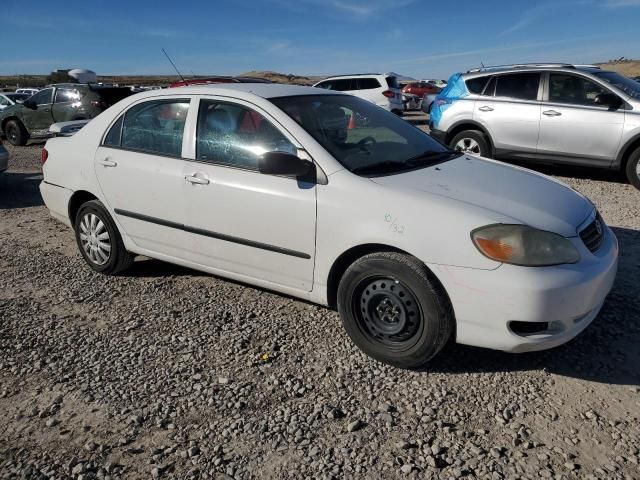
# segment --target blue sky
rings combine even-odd
[[[236,74],[252,70],[273,70],[285,73],[318,75],[372,71],[393,71],[420,78],[446,78],[452,73],[480,65],[537,61],[561,61],[588,63],[617,57],[640,58],[640,0],[584,0],[528,1],[456,0],[209,0],[64,1],[63,5],[49,1],[0,0],[3,5],[0,17],[0,74],[47,73],[56,68],[89,68],[100,74],[169,74],[174,73],[159,49],[164,46],[184,74]]]

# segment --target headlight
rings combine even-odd
[[[523,225],[505,225],[500,224],[478,228],[471,233],[471,237],[475,245],[482,254],[491,259],[501,262],[524,266],[545,266],[576,263],[581,259],[579,253],[570,241],[560,235]]]

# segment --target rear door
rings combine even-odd
[[[81,94],[78,89],[68,88],[57,88],[55,92],[54,101],[52,108],[53,122],[62,122],[76,119],[75,115],[81,105]]]
[[[615,109],[595,104],[595,97],[602,93],[613,93],[604,86],[578,74],[559,72],[549,72],[541,118],[540,138],[538,144],[538,153],[554,156],[562,156],[564,161],[571,163],[582,163],[585,158],[600,166],[609,166],[616,157],[622,137],[626,112],[623,107]]]
[[[52,109],[53,94],[54,88],[48,88],[43,90],[42,90],[29,98],[29,104],[33,104],[33,108],[24,107],[24,115],[23,117],[25,125],[30,132],[47,130],[53,122]]]
[[[113,123],[95,155],[95,171],[106,202],[115,214],[115,218],[127,234],[137,246],[152,253],[173,258],[185,258],[184,206],[183,191],[184,187],[182,149],[185,123],[191,99],[188,95],[174,98],[147,99],[133,105]]]
[[[261,174],[257,171],[259,155],[268,151],[282,151],[296,154],[298,149],[293,138],[267,113],[248,103],[237,100],[206,98],[200,99],[196,132],[197,138],[191,160],[185,160],[183,176],[186,181],[186,226],[191,259],[196,262],[243,278],[260,280],[307,291],[312,288],[315,247],[316,207],[316,185],[287,177]]]
[[[479,96],[475,102],[473,119],[483,125],[489,133],[493,142],[497,155],[509,155],[536,152],[540,122],[540,114],[542,91],[541,72],[519,72],[494,76],[485,87],[483,95]]]

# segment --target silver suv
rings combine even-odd
[[[452,77],[453,82],[435,100],[430,122],[432,136],[453,148],[491,158],[528,160],[543,163],[561,163],[621,170],[635,187],[640,189],[640,83],[614,72],[602,70],[596,66],[560,64],[525,64],[476,69]]]

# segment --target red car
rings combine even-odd
[[[442,89],[428,82],[413,82],[408,84],[402,89],[402,93],[407,94],[412,94],[418,96],[421,100],[425,94],[435,94],[440,92]]]

